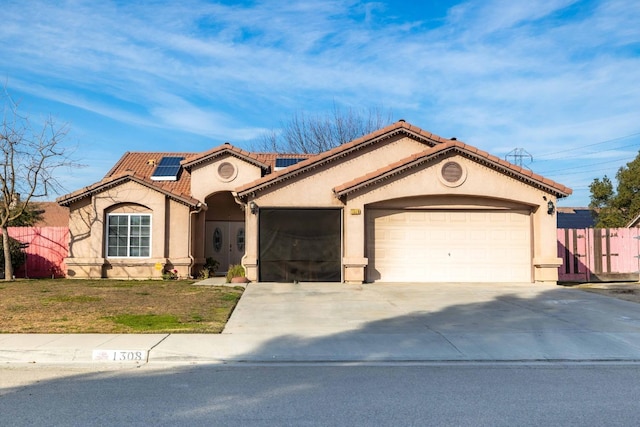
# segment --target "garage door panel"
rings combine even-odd
[[[529,214],[525,212],[499,211],[433,211],[373,210],[367,212],[367,253],[369,258],[368,279],[394,282],[401,281],[436,282],[441,281],[482,282],[531,281],[531,259]]]

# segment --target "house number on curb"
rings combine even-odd
[[[96,361],[115,362],[147,362],[148,355],[148,351],[144,350],[93,350],[92,356],[92,360]]]

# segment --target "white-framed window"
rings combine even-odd
[[[151,214],[128,214],[118,213],[116,214],[109,214],[107,218],[107,257],[136,257],[141,258],[150,256],[151,240]]]

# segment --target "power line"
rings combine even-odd
[[[544,154],[537,156],[537,158],[543,157],[547,157],[552,156],[556,154],[574,151],[578,150],[582,150],[585,148],[592,147],[598,145],[612,142],[621,140],[640,135],[640,132],[636,132],[628,135],[623,136],[601,141],[576,147],[566,149]],[[608,151],[616,148],[610,148],[612,149],[602,150],[603,151]],[[636,145],[637,144],[632,144],[628,146]],[[619,148],[625,148],[623,147],[616,147]]]
[[[618,162],[629,161],[629,157],[624,157],[624,158],[601,162],[592,163],[576,166],[569,167],[565,167],[561,169],[552,170],[543,172],[539,172],[542,173],[547,174],[569,170],[587,168],[592,168],[592,167],[610,163],[614,163]],[[571,174],[570,172],[563,174],[558,174],[561,175]]]
[[[532,155],[522,148],[516,148],[510,152],[505,155],[505,159],[518,166],[523,167],[527,167],[524,163],[530,164],[533,160]],[[510,158],[514,160],[512,162]]]

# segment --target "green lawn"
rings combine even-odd
[[[193,281],[175,280],[171,281],[93,280],[44,279],[40,280],[18,280],[11,282],[0,282],[0,333],[220,333],[243,292],[243,287],[209,286],[195,286]]]

